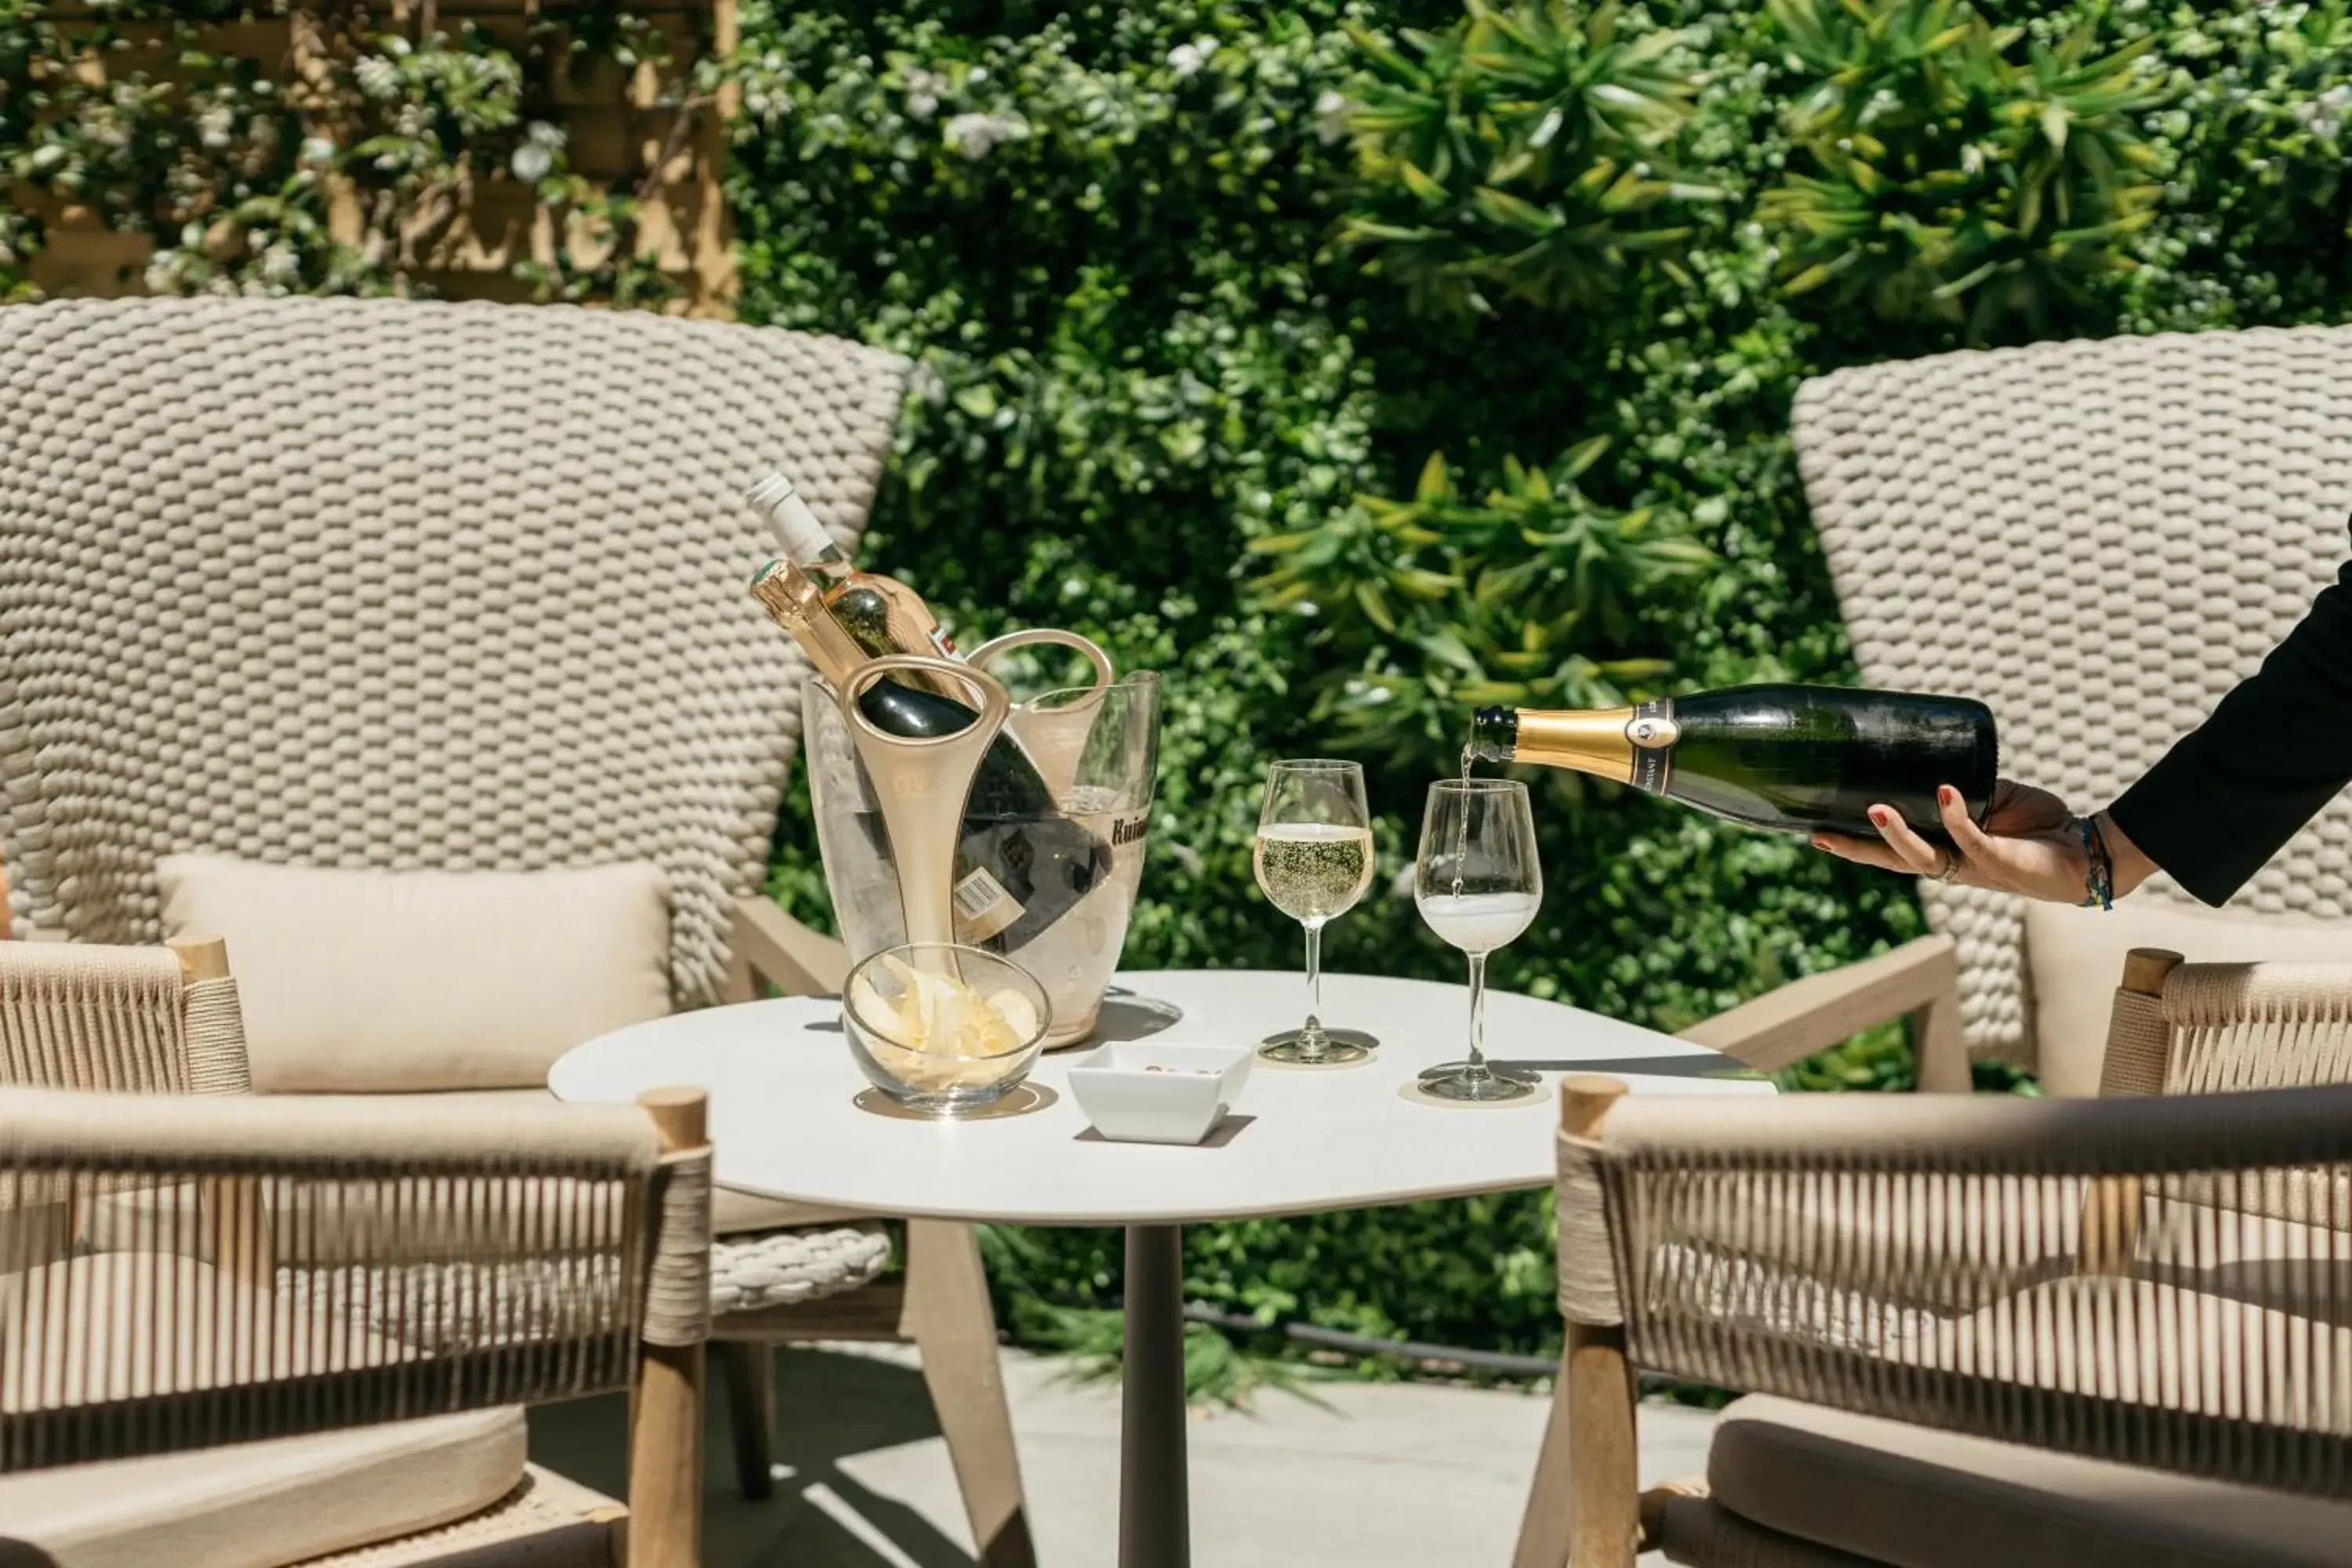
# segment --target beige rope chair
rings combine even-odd
[[[1621,1100],[1622,1084],[1584,1078],[1565,1086],[1560,1154],[1560,1299],[1570,1326],[1564,1384],[1517,1561],[1520,1568],[1626,1566],[1641,1548],[1699,1568],[1747,1565],[2182,1563],[2294,1564],[2343,1562],[2352,1527],[2352,966],[2185,965],[2172,953],[2139,952],[2115,996],[2103,1100],[1788,1097],[1769,1110],[1685,1099]],[[1637,1490],[1633,1368],[1752,1391],[1720,1420],[1704,1481]]]
[[[2109,802],[2243,678],[2302,615],[2344,559],[2352,450],[2352,328],[2330,327],[2139,337],[1965,353],[1843,370],[1801,387],[1791,419],[1807,494],[1864,682],[1879,687],[1974,694],[1996,710],[2006,773],[2059,792],[2081,811]],[[2159,877],[2108,917],[1931,883],[1921,889],[1935,935],[1849,970],[1812,976],[1688,1031],[1689,1037],[1774,1068],[1897,1015],[1917,1017],[1922,1087],[1964,1090],[1969,1052],[2037,1067],[2051,1093],[2094,1093],[2107,989],[2123,953],[2136,945],[2179,949],[2208,958],[2352,962],[2352,795],[2330,805],[2218,916]]]
[[[839,340],[640,313],[375,300],[64,301],[0,310],[0,838],[17,934],[134,944],[200,929],[226,936],[239,966],[256,1092],[433,1093],[420,1122],[469,1100],[541,1098],[553,1056],[605,1028],[761,990],[833,991],[846,970],[840,946],[790,921],[758,892],[797,742],[803,661],[748,598],[743,584],[773,545],[740,498],[768,467],[785,468],[845,547],[860,536],[897,420],[904,363]],[[887,1240],[868,1219],[720,1191],[713,1270],[745,1491],[770,1490],[772,1342],[853,1333],[914,1341],[986,1560],[1017,1565],[1031,1556],[982,1267],[968,1226],[912,1225],[904,1279],[887,1278]]]
[[[678,1091],[652,1108],[468,1107],[423,1123],[396,1106],[348,1099],[239,1097],[192,1104],[184,1097],[0,1089],[0,1227],[20,1205],[89,1207],[129,1183],[196,1186],[217,1206],[169,1210],[184,1233],[43,1262],[0,1278],[0,1550],[23,1545],[61,1563],[199,1560],[277,1564],[351,1552],[351,1563],[605,1564],[619,1561],[625,1516],[628,1563],[689,1568],[698,1562],[701,1345],[708,1326],[709,1169],[698,1091]],[[514,1216],[500,1242],[439,1267],[431,1292],[470,1320],[465,1350],[433,1352],[273,1288],[246,1269],[261,1241],[281,1267],[303,1262],[300,1226],[238,1237],[241,1215],[301,1211],[369,1191],[386,1215],[425,1215],[424,1193]],[[520,1405],[628,1388],[635,1397],[628,1510],[525,1463]],[[403,1240],[396,1217],[380,1234],[388,1248]]]
[[[698,1090],[648,1095],[646,1111],[478,1101],[425,1120],[402,1098],[249,1097],[242,1017],[222,942],[187,939],[164,949],[0,942],[0,1561],[20,1547],[61,1563],[179,1560],[244,1564],[606,1563],[618,1561],[628,1513],[631,1563],[695,1563],[700,1486],[702,1345],[709,1326],[709,1162]],[[629,1387],[639,1413],[628,1509],[526,1463],[522,1405]],[[466,1216],[464,1247],[446,1247],[451,1213]],[[339,1295],[314,1288],[321,1279],[361,1287]]]

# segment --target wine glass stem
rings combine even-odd
[[[1489,1072],[1483,1053],[1484,1017],[1486,999],[1487,953],[1473,952],[1467,955],[1470,990],[1469,1044],[1465,1078],[1475,1079],[1487,1077]]]
[[[1323,1054],[1328,1038],[1319,1020],[1320,946],[1321,921],[1304,921],[1306,939],[1306,974],[1308,991],[1308,1013],[1297,1044],[1301,1056],[1309,1058]]]

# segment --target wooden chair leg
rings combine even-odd
[[[773,1496],[775,1438],[774,1362],[772,1345],[764,1342],[726,1342],[718,1346],[724,1375],[740,1494],[749,1500],[766,1500]]]
[[[632,1389],[625,1559],[626,1568],[699,1568],[701,1553],[701,1500],[706,1365],[705,1344],[663,1345],[640,1340]],[[666,1154],[707,1149],[707,1097],[698,1089],[651,1090],[638,1099],[655,1121]]]
[[[1564,1568],[1569,1555],[1572,1478],[1570,1366],[1564,1355],[1552,1394],[1548,1418],[1512,1562],[1512,1568]]]
[[[921,1369],[958,1478],[982,1568],[1034,1568],[1035,1556],[1026,1517],[985,1273],[971,1226],[918,1218],[908,1223],[908,1262],[903,1328],[920,1352]]]

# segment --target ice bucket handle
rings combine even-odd
[[[858,666],[837,695],[837,701],[871,784],[890,839],[908,942],[954,942],[953,875],[965,805],[978,768],[1010,712],[1010,700],[1003,685],[992,677],[955,661],[925,656],[889,655]],[[873,683],[898,670],[962,682],[980,698],[978,721],[953,734],[915,738],[890,735],[874,725],[857,707],[857,700]]]
[[[1104,701],[1117,680],[1113,663],[1099,646],[1081,635],[1055,628],[1029,628],[1004,634],[980,646],[969,655],[969,666],[977,668],[1016,647],[1049,644],[1075,648],[1091,663],[1094,678],[1090,686],[1053,692],[1014,707],[1008,726],[1058,798],[1066,796],[1074,786],[1086,742]]]

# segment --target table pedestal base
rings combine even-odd
[[[1181,1228],[1173,1226],[1131,1226],[1126,1231],[1119,1566],[1123,1568],[1190,1568],[1189,1519],[1183,1356],[1184,1335]]]

